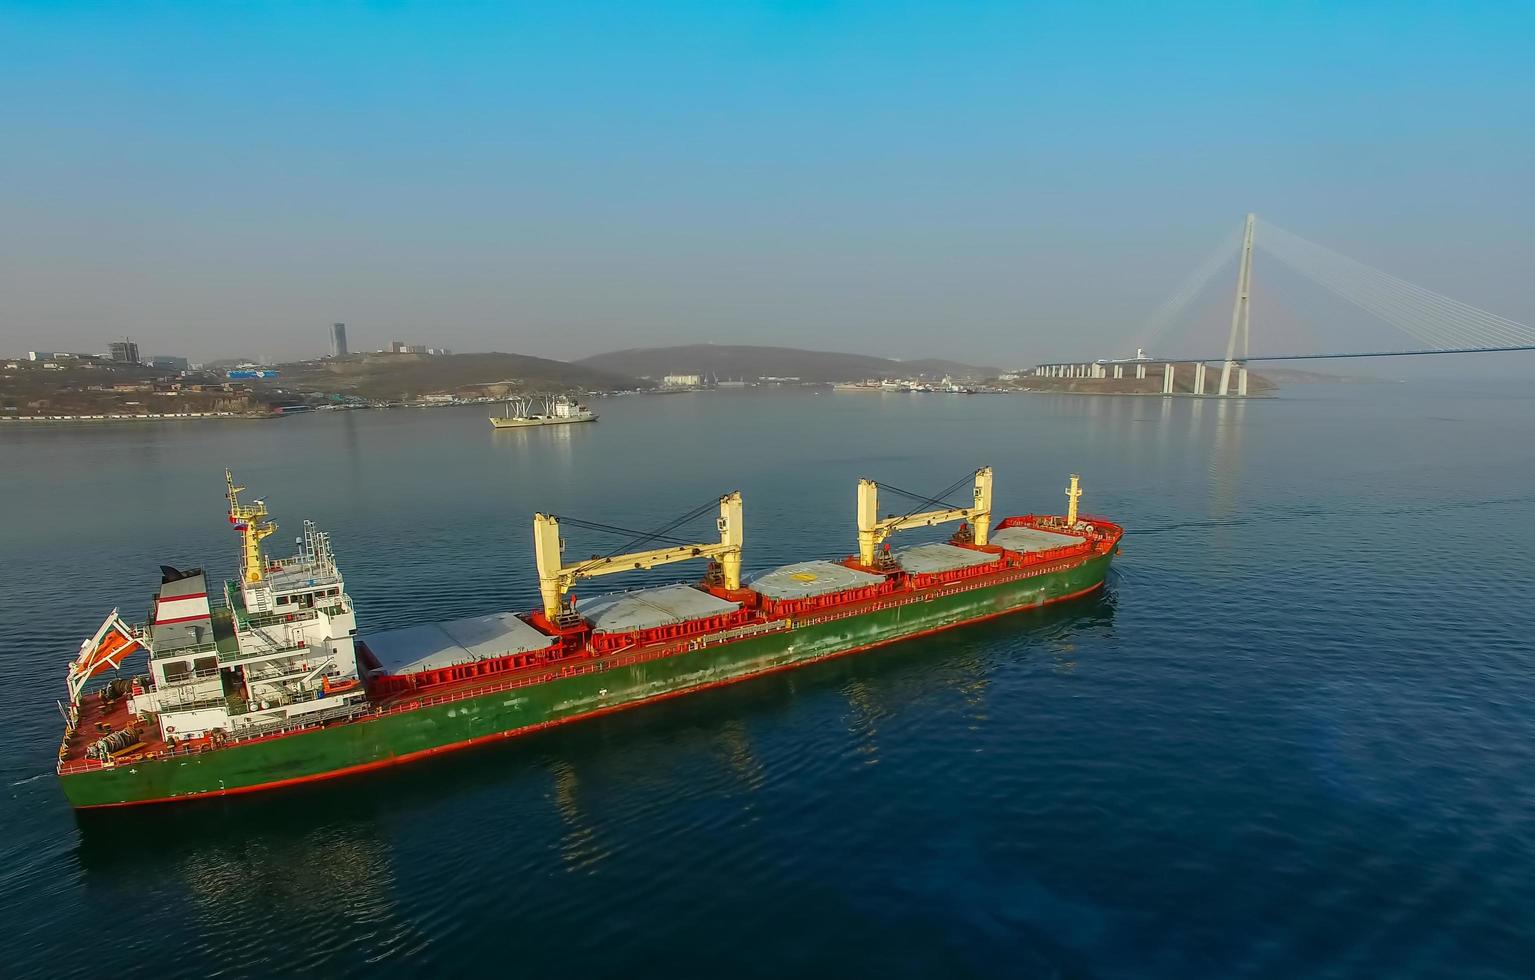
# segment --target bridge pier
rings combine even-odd
[[[1117,364],[1114,367],[1114,378],[1118,380],[1123,378],[1123,365]]]
[[[1170,363],[1164,364],[1163,389],[1163,394],[1173,394],[1174,378],[1174,365]]]
[[[1136,377],[1138,380],[1142,380],[1146,378],[1146,367],[1145,363],[1138,363],[1136,366]]]
[[[1228,361],[1223,366],[1220,384],[1219,395],[1226,396],[1231,394],[1230,382],[1234,372],[1236,378],[1236,390],[1235,394],[1239,397],[1246,397],[1248,393],[1248,370],[1244,362]]]
[[[1194,375],[1193,394],[1197,395],[1201,395],[1205,394],[1205,390],[1207,366],[1202,360],[1194,365]]]

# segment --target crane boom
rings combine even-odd
[[[569,565],[563,564],[558,517],[540,513],[534,515],[534,543],[544,615],[553,622],[559,614],[565,594],[573,588],[577,580],[700,558],[719,559],[726,589],[739,589],[744,535],[742,497],[737,490],[720,498],[717,525],[720,535],[720,542],[673,546],[645,551],[607,556]]]
[[[870,480],[861,480],[858,489],[858,527],[860,564],[870,568],[874,566],[878,546],[896,531],[917,527],[927,527],[954,521],[970,521],[974,530],[974,543],[982,546],[988,544],[992,503],[992,471],[989,466],[976,470],[973,492],[973,507],[953,508],[879,519],[877,515],[878,483]]]

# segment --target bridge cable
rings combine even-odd
[[[1439,349],[1535,345],[1535,328],[1470,305],[1376,269],[1266,222],[1256,241],[1259,247],[1298,273],[1421,342]]]
[[[1176,321],[1203,291],[1216,274],[1231,263],[1241,244],[1243,233],[1242,228],[1236,228],[1219,243],[1195,268],[1178,289],[1147,317],[1130,346],[1147,349],[1162,341]]]

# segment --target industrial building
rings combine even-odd
[[[110,342],[108,352],[108,359],[114,362],[136,364],[140,361],[139,347],[130,337],[123,340]]]

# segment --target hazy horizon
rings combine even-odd
[[[11,119],[3,140],[0,352],[99,349],[130,334],[146,355],[308,357],[327,352],[329,323],[345,321],[354,351],[405,342],[570,359],[627,347],[715,342],[839,350],[1009,365],[1114,355],[1248,210],[1399,277],[1524,323],[1535,322],[1530,282],[1535,138],[1522,123],[1535,88],[1526,50],[1535,8],[1506,6],[1299,8],[829,4],[503,6],[384,4],[299,8],[54,4],[0,10]],[[1254,343],[1354,348],[1377,327],[1258,257],[1255,274]],[[1224,270],[1193,305],[1169,355],[1219,349],[1233,284]]]

